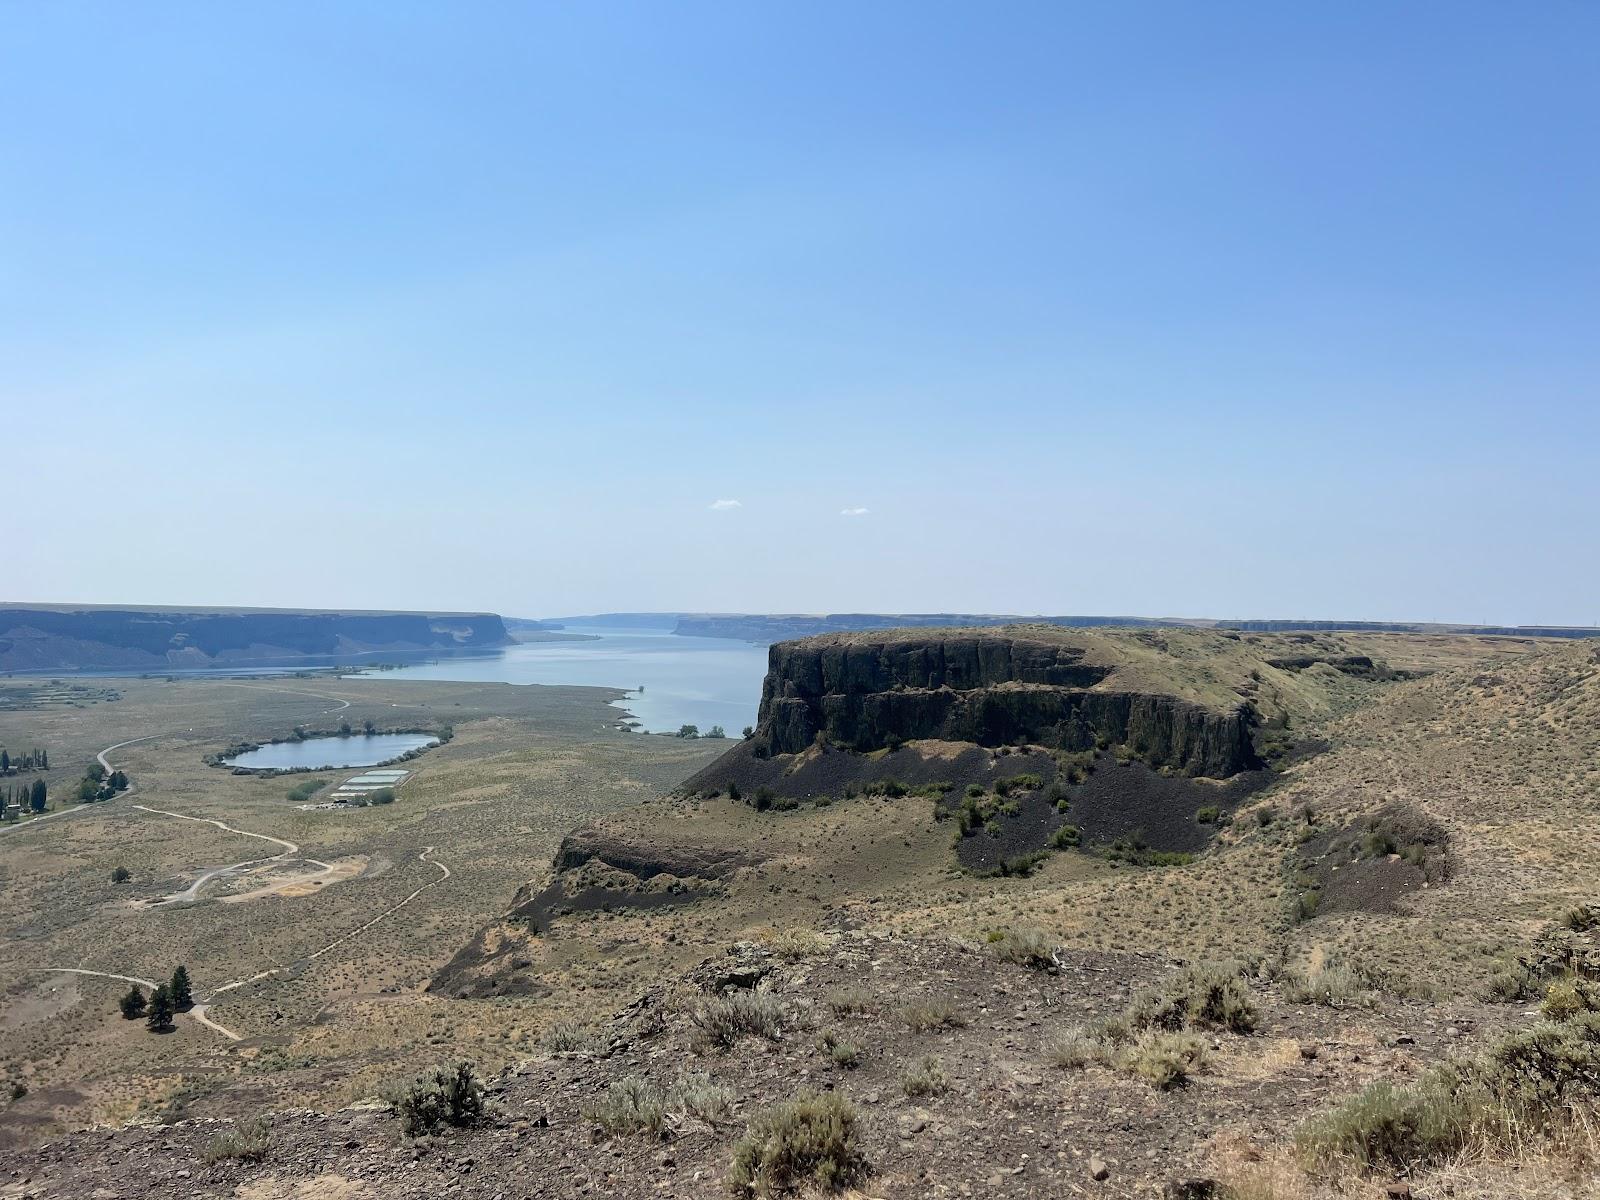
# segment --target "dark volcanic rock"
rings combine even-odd
[[[1129,743],[1144,760],[1193,774],[1223,777],[1258,766],[1251,740],[1251,712],[1246,706],[1220,712],[1170,696],[1092,689],[1109,670],[1082,661],[1082,653],[1071,646],[1000,635],[966,634],[879,642],[824,639],[779,644],[771,647],[756,736],[758,748],[771,755],[803,752],[821,734],[830,742],[865,752],[914,739],[936,739],[996,746],[1021,740],[1070,751],[1087,750],[1100,742]]]

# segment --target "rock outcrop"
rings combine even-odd
[[[170,610],[130,608],[0,605],[0,670],[48,670],[82,668],[182,669],[220,665],[291,663],[303,659],[331,659],[377,653],[397,655],[487,649],[511,643],[500,617],[493,614],[455,614],[265,610]]]
[[[1020,740],[1077,752],[1106,744],[1127,744],[1145,761],[1191,774],[1225,777],[1258,765],[1251,739],[1252,711],[1246,706],[1216,710],[1169,695],[1097,689],[1111,669],[1084,661],[1083,651],[1066,644],[1022,637],[976,633],[882,640],[821,638],[772,646],[754,742],[758,750],[770,755],[801,753],[820,735],[833,744],[867,752],[914,739],[932,738],[994,746]]]

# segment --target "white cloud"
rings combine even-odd
[[[708,507],[713,511],[723,511],[737,509],[742,507],[741,501],[734,499],[717,499]]]
[[[846,517],[859,517],[869,514],[869,509],[865,507],[847,507],[842,509],[840,515]]]

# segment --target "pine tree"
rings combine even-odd
[[[0,749],[0,774],[9,773],[10,767],[10,760],[8,752]]]
[[[148,1004],[147,1026],[151,1031],[161,1032],[173,1027],[173,1006],[167,986],[163,984],[157,987],[151,995]]]
[[[41,779],[36,779],[33,783],[30,790],[30,806],[34,812],[40,813],[45,811],[47,804],[47,790],[45,782]]]
[[[193,1006],[193,993],[188,973],[185,966],[180,964],[174,970],[167,989],[174,1009],[178,1011],[186,1011]]]
[[[145,1015],[147,1000],[139,985],[134,983],[120,1001],[120,1009],[123,1017],[130,1020],[137,1019]]]

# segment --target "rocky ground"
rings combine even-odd
[[[752,1114],[807,1090],[840,1092],[855,1105],[867,1170],[857,1194],[875,1197],[1212,1196],[1271,1169],[1287,1136],[1306,1115],[1379,1074],[1400,1078],[1522,1017],[1511,1006],[1433,1006],[1383,999],[1373,1008],[1288,1003],[1278,982],[1250,980],[1260,1015],[1253,1032],[1205,1031],[1206,1062],[1185,1085],[1163,1090],[1116,1067],[1061,1068],[1049,1048],[1063,1031],[1116,1016],[1136,989],[1173,977],[1177,964],[1158,956],[1061,951],[1059,968],[1036,969],[1003,961],[993,947],[846,932],[823,941],[811,934],[733,949],[678,980],[642,988],[638,999],[575,1052],[547,1052],[490,1082],[490,1114],[481,1126],[407,1138],[396,1115],[380,1103],[327,1114],[297,1111],[274,1114],[263,1162],[208,1161],[230,1124],[219,1120],[79,1131],[37,1148],[0,1153],[0,1197],[128,1199],[154,1194],[266,1200],[374,1200],[378,1197],[695,1197],[726,1194],[731,1148]],[[703,1119],[669,1111],[659,1133],[608,1133],[584,1111],[620,1080],[635,1076],[665,1088],[700,1074],[700,1085],[727,1089],[727,1109]],[[746,1036],[725,1050],[702,1046],[694,1017],[711,997],[754,989],[773,997],[784,1016],[777,1037]],[[908,1095],[907,1077],[930,1074],[944,1080],[925,1095]],[[859,1065],[839,1066],[825,1045],[855,1046]]]

